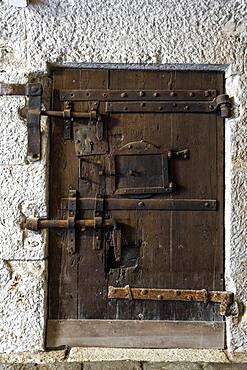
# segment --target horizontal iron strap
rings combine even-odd
[[[232,303],[234,295],[230,292],[224,291],[208,291],[204,289],[200,290],[167,289],[143,288],[136,288],[132,287],[128,286],[122,287],[117,287],[109,286],[108,295],[108,299],[125,299],[150,300],[166,300],[189,301],[208,302],[221,303],[227,301]]]
[[[69,228],[69,224],[68,220],[65,219],[61,220],[55,220],[32,218],[28,218],[25,223],[24,227],[30,230],[35,230],[51,228],[67,229]],[[83,220],[75,220],[75,227],[78,228],[95,228],[96,224],[96,223],[95,219],[87,219]],[[104,221],[103,219],[102,227],[107,227],[111,226],[115,227],[116,223],[113,219],[105,219]]]
[[[217,107],[214,101],[208,102],[204,102],[200,101],[196,102],[195,101],[187,102],[167,102],[161,101],[159,102],[107,102],[105,107],[106,112],[117,113],[136,113],[140,112],[149,113],[155,112],[166,113],[170,112],[177,113],[185,112],[190,113],[206,113],[213,112]]]
[[[72,112],[74,111],[70,112],[70,117],[68,118],[84,118],[95,119],[97,116],[96,111],[84,112]],[[41,115],[44,116],[55,117],[59,117],[66,118],[65,115],[64,111],[41,111]]]
[[[134,90],[104,90],[89,89],[85,90],[60,90],[60,101],[87,101],[91,100],[104,101],[115,101],[148,100],[152,101],[159,100],[177,101],[182,100],[187,100],[191,101],[200,100],[210,100],[217,96],[217,90],[155,90],[157,89],[149,90],[140,90],[142,89]]]
[[[206,289],[198,290],[167,289],[143,288],[133,288],[128,285],[124,287],[117,287],[109,286],[108,293],[108,299],[118,299],[141,300],[148,300],[171,301],[194,301],[207,303],[209,302],[216,303],[220,304],[219,314],[223,316],[227,316],[231,314],[230,311],[230,307],[234,301],[234,295],[232,292],[224,291],[207,291]]]
[[[0,84],[0,96],[8,95],[23,96],[35,96],[42,95],[42,85],[39,83],[16,84],[1,83]]]
[[[106,211],[115,210],[160,210],[197,211],[215,211],[217,208],[217,201],[209,199],[131,199],[109,198],[105,198],[104,203],[104,208]],[[77,209],[82,210],[94,210],[95,198],[78,198]],[[61,203],[61,209],[67,209],[68,205],[68,198],[62,198]]]

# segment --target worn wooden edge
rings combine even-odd
[[[46,348],[52,348],[66,346],[86,347],[137,348],[182,348],[207,349],[212,348],[217,349],[221,349],[225,348],[225,322],[199,321],[168,321],[140,320],[142,321],[134,320],[47,320],[47,333]]]

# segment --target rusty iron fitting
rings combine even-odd
[[[38,231],[39,229],[39,218],[32,217],[34,218],[27,218],[24,224],[24,227],[29,230]]]

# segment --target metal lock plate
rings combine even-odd
[[[106,141],[99,140],[98,136],[98,132],[96,124],[92,122],[87,123],[89,124],[74,124],[74,135],[75,147],[76,155],[79,156],[102,154],[104,154],[108,152],[108,145]]]

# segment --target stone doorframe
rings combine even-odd
[[[7,218],[9,210],[15,210],[13,215],[9,215],[10,222],[5,234],[10,233],[11,237],[6,237],[7,243],[11,243],[10,249],[3,251],[0,263],[1,278],[0,282],[3,293],[0,303],[5,320],[1,325],[4,340],[0,343],[0,352],[9,351],[36,351],[45,349],[45,331],[47,300],[47,232],[37,233],[21,231],[20,225],[25,217],[36,216],[46,217],[47,213],[48,195],[48,165],[49,161],[48,152],[48,129],[45,119],[42,123],[42,161],[34,163],[28,163],[19,171],[18,167],[4,166],[5,175],[0,177],[0,185],[6,189],[6,197],[4,205]],[[247,99],[247,94],[244,90],[244,77],[235,73],[231,65],[201,65],[175,64],[154,65],[96,64],[65,64],[60,67],[81,68],[125,68],[155,70],[192,70],[221,71],[225,73],[226,79],[226,93],[233,97],[235,106],[232,118],[226,119],[225,126],[225,279],[226,289],[234,292],[241,307],[247,303],[247,250],[246,246],[247,236],[247,202],[246,198],[247,188],[247,114],[244,109]],[[227,334],[226,338],[228,351],[247,351],[247,314],[243,311],[238,314],[236,309],[236,316],[226,319]],[[23,104],[23,98],[9,100],[6,96],[0,103],[4,112],[10,121],[21,123],[17,115],[18,106]],[[48,76],[51,70],[60,66],[53,63],[47,67]],[[21,145],[26,148],[26,130],[24,130]]]

